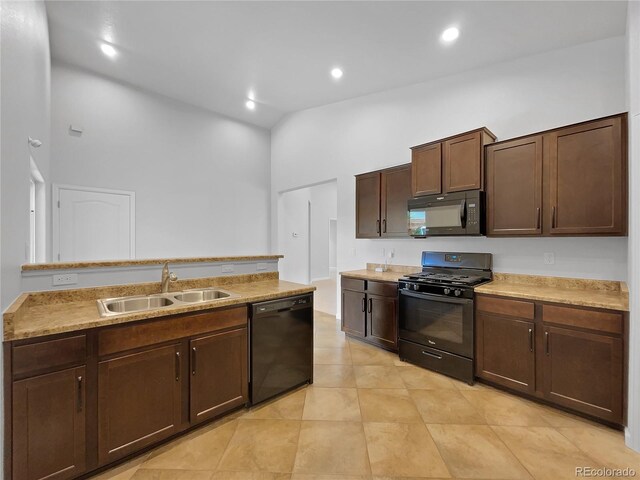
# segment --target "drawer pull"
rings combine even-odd
[[[443,356],[436,354],[426,351],[422,351],[422,354],[429,356],[436,359],[441,360]]]

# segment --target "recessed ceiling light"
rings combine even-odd
[[[452,27],[448,28],[442,33],[441,38],[444,42],[451,42],[455,40],[459,37],[459,29],[455,27]]]
[[[331,70],[331,76],[335,79],[339,79],[343,76],[343,72],[342,69],[336,67]]]
[[[117,50],[111,45],[106,43],[102,43],[100,46],[101,49],[104,54],[111,58],[115,57],[117,54]]]
[[[247,100],[245,104],[248,109],[250,110],[254,110],[256,106],[255,102],[252,100]]]

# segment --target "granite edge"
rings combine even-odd
[[[210,257],[186,257],[182,258],[178,257],[166,258],[98,261],[74,262],[23,264],[20,271],[54,270],[63,269],[75,269],[105,267],[120,267],[144,265],[161,265],[165,263],[175,263],[179,264],[188,263],[206,263],[230,261],[274,260],[284,258],[284,255],[255,255],[251,256],[232,256]]]

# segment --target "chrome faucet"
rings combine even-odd
[[[169,286],[170,282],[174,282],[177,281],[177,276],[174,272],[169,272],[168,261],[163,266],[162,272],[161,283],[161,292],[166,294],[169,290]]]

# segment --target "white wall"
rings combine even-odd
[[[279,236],[277,242],[278,249],[284,256],[279,265],[280,277],[283,280],[300,283],[309,283],[310,267],[309,256],[310,252],[309,231],[309,212],[310,188],[302,188],[292,191],[283,193],[276,198],[278,217],[278,228]]]
[[[20,292],[20,265],[27,261],[27,244],[29,240],[29,189],[30,153],[36,162],[45,180],[49,181],[49,163],[50,141],[49,127],[50,109],[50,54],[47,19],[44,3],[40,1],[30,2],[3,2],[1,13],[1,79],[1,175],[1,213],[0,236],[2,268],[1,279],[2,289],[0,309],[5,309]],[[43,144],[40,148],[30,148],[27,141],[29,136],[41,140]]]
[[[396,256],[392,263],[418,265],[421,250],[484,251],[494,253],[495,271],[607,279],[627,279],[627,238],[490,239],[484,238],[449,238],[389,240],[355,240],[355,174],[409,162],[411,146],[485,125],[503,139],[625,111],[625,38],[618,37],[496,65],[437,80],[295,113],[288,116],[271,131],[272,194],[337,177],[338,193],[338,271],[363,268],[367,261],[383,261],[382,248],[394,248]],[[543,264],[543,252],[555,252],[556,264],[551,266]],[[272,231],[272,238],[277,239],[277,231]]]
[[[337,217],[337,181],[332,181],[324,184],[314,186],[310,188],[311,213],[310,224],[311,239],[310,264],[310,277],[311,281],[330,278],[330,235],[329,220]]]
[[[51,176],[54,183],[136,191],[136,258],[258,254],[268,253],[270,216],[269,205],[270,135],[267,130],[243,123],[58,62],[54,60],[52,71],[51,152]],[[69,124],[85,129],[80,136],[69,134]]]
[[[44,2],[2,2],[0,9],[0,83],[1,87],[0,154],[0,249],[1,268],[0,283],[1,288],[0,311],[7,307],[20,290],[20,265],[26,260],[26,245],[29,239],[29,187],[30,153],[47,181],[49,172],[50,58],[47,17]],[[28,135],[43,141],[43,146],[30,152],[27,141]],[[4,424],[4,394],[0,391],[0,427]],[[0,460],[0,475],[4,476],[3,456]],[[0,435],[0,451],[3,447],[4,438]],[[0,358],[0,372],[4,369]]]
[[[297,189],[278,194],[275,201],[278,214],[278,228],[277,251],[285,256],[280,262],[280,278],[284,280],[301,283],[308,283],[316,280],[329,278],[330,274],[329,237],[329,218],[336,218],[337,212],[337,185],[335,180],[321,184]]]
[[[630,202],[629,231],[629,259],[630,319],[629,386],[627,444],[640,452],[640,314],[638,310],[640,306],[640,233],[640,173],[640,3],[636,1],[628,1],[627,50],[628,67],[627,88],[630,115],[629,120],[629,156],[630,176],[629,180]]]

